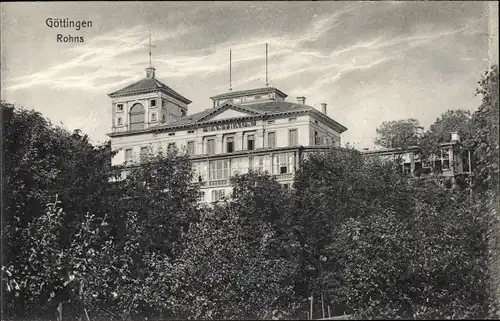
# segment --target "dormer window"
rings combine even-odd
[[[117,104],[116,107],[116,111],[119,112],[123,112],[124,109],[123,104]]]
[[[157,102],[156,99],[152,99],[151,101],[150,99],[150,107],[156,107],[157,106]]]

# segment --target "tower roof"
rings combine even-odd
[[[152,92],[157,91],[161,91],[179,100],[184,103],[188,104],[192,102],[191,101],[160,81],[153,77],[149,78],[145,78],[112,93],[107,95],[111,97],[124,96],[136,94]]]

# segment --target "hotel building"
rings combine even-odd
[[[112,109],[112,131],[108,135],[111,139],[111,149],[118,152],[112,160],[112,165],[132,165],[137,163],[142,155],[165,151],[174,146],[189,153],[193,163],[196,181],[200,182],[203,202],[216,201],[230,192],[229,179],[235,173],[246,173],[251,169],[257,171],[267,171],[285,186],[289,186],[293,181],[294,174],[300,165],[299,159],[307,152],[332,146],[341,147],[341,134],[348,129],[327,115],[327,104],[321,104],[321,112],[305,103],[306,97],[297,97],[297,102],[286,102],[287,95],[277,88],[269,87],[226,93],[212,97],[212,107],[191,115],[187,109],[191,101],[155,78],[155,69],[151,67],[146,69],[146,78],[110,94]]]

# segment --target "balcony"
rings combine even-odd
[[[221,180],[213,180],[209,182],[209,186],[211,187],[222,186],[227,185],[229,181],[227,180],[229,179],[225,179]]]
[[[292,173],[284,173],[282,174],[276,174],[273,176],[277,179],[275,180],[285,180],[292,179],[294,174]]]

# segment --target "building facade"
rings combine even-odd
[[[229,178],[236,173],[244,174],[251,170],[267,172],[275,176],[278,181],[286,186],[292,183],[302,153],[315,149],[341,145],[341,134],[348,129],[327,115],[327,105],[322,103],[322,112],[305,104],[306,97],[297,97],[297,102],[287,102],[285,93],[274,87],[267,87],[227,93],[211,97],[212,106],[199,113],[190,114],[187,106],[192,102],[155,78],[155,68],[146,68],[146,78],[110,94],[112,109],[112,131],[108,135],[111,139],[111,148],[117,153],[112,160],[112,165],[133,165],[138,163],[142,155],[153,154],[175,147],[189,154],[192,160],[195,172],[195,180],[200,183],[202,192],[202,201],[209,202],[216,201],[230,192]]]
[[[426,159],[421,159],[418,146],[414,146],[404,149],[388,148],[377,150],[363,150],[362,153],[365,157],[376,157],[393,160],[400,159],[402,172],[411,176],[424,177],[433,175],[445,179],[449,179],[452,185],[456,184],[458,178],[470,175],[471,169],[470,152],[464,151],[461,147],[460,137],[458,133],[450,133],[451,141],[440,144],[440,149],[438,155],[432,155]]]

